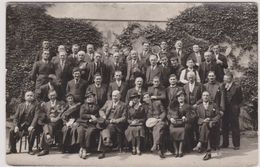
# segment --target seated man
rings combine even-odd
[[[95,105],[95,94],[92,92],[87,92],[85,96],[86,98],[85,103],[81,106],[80,111],[80,117],[77,121],[77,122],[79,125],[78,129],[77,127],[78,134],[78,138],[80,145],[80,150],[79,154],[80,158],[86,159],[87,157],[87,153],[89,153],[91,145],[91,140],[93,137],[93,136],[98,129],[96,127],[97,119],[99,112],[98,114],[99,109],[97,105]]]
[[[199,141],[197,145],[193,150],[201,150],[202,146],[206,146],[207,152],[203,159],[203,160],[207,160],[211,158],[211,148],[215,143],[214,144],[214,139],[219,139],[218,135],[220,135],[219,130],[219,122],[221,115],[218,108],[215,103],[211,103],[210,98],[209,92],[205,91],[202,94],[202,100],[203,102],[198,105],[196,110],[198,118],[199,132]]]
[[[7,152],[7,154],[13,153],[17,153],[16,146],[16,142],[19,141],[20,137],[26,133],[28,134],[29,151],[27,152],[31,155],[35,154],[33,153],[32,148],[34,143],[36,132],[37,132],[39,128],[37,126],[38,113],[38,109],[37,105],[34,100],[34,93],[31,91],[29,91],[25,93],[25,102],[18,105],[16,112],[14,116],[14,126],[10,129],[9,136],[9,149]]]
[[[164,153],[164,137],[166,133],[166,111],[160,101],[152,101],[148,93],[145,93],[143,96],[144,106],[146,109],[148,121],[152,119],[156,120],[156,124],[154,126],[147,126],[147,124],[146,122],[146,127],[151,128],[153,137],[153,145],[151,149],[151,151],[155,151],[155,150],[159,149],[159,155],[161,158],[165,158]]]
[[[57,142],[61,145],[61,141],[59,141],[61,138],[61,134],[58,133],[61,132],[61,131],[63,123],[61,117],[62,112],[63,114],[64,108],[64,102],[60,101],[57,100],[57,95],[55,91],[50,91],[48,96],[50,100],[50,101],[46,103],[42,103],[42,106],[41,104],[44,114],[45,112],[45,116],[42,121],[44,123],[43,128],[43,132],[41,141],[40,146],[42,150],[38,155],[39,156],[41,156],[49,154],[49,149],[54,140],[54,138],[58,140]]]
[[[75,142],[72,142],[76,140],[75,138],[76,134],[77,124],[75,123],[77,118],[79,118],[79,114],[81,103],[75,103],[75,99],[73,95],[70,93],[66,95],[66,100],[67,102],[64,108],[64,112],[61,115],[63,122],[62,135],[63,133],[62,144],[62,151],[63,153],[67,151],[72,152],[74,152],[75,148]]]
[[[107,148],[112,146],[116,138],[118,139],[123,133],[124,122],[126,121],[126,104],[121,101],[120,100],[120,91],[116,90],[112,92],[112,100],[108,100],[102,108],[100,109],[99,114],[101,118],[99,122],[99,127],[104,130],[102,130],[100,136],[101,134],[101,142],[99,150],[102,152],[99,156],[98,158],[101,159],[105,157],[105,153],[107,150]]]

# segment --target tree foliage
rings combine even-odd
[[[34,85],[28,77],[35,59],[36,53],[41,50],[42,41],[47,40],[51,42],[52,47],[56,50],[58,45],[64,45],[68,47],[75,43],[82,45],[81,47],[84,51],[86,44],[91,43],[98,47],[102,46],[102,35],[91,23],[87,23],[82,20],[77,20],[68,18],[64,19],[60,19],[54,18],[46,14],[46,8],[52,4],[45,5],[39,4],[13,4],[11,3],[7,5],[6,32],[6,66],[7,70],[6,79],[6,91],[7,99],[10,97],[22,97],[25,90],[34,90]]]

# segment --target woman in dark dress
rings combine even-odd
[[[188,132],[190,129],[190,123],[195,117],[195,113],[191,110],[191,106],[185,103],[185,98],[184,93],[183,91],[179,91],[176,96],[177,99],[175,101],[171,102],[168,108],[168,112],[167,117],[170,122],[171,123],[169,127],[171,140],[173,141],[173,144],[175,152],[175,157],[182,157],[183,155],[183,144],[188,142],[184,142],[185,139],[185,138],[189,138]]]
[[[128,142],[132,142],[132,154],[134,155],[136,154],[141,155],[140,146],[141,141],[141,137],[145,138],[145,129],[144,125],[146,118],[146,114],[145,109],[140,102],[140,95],[138,95],[137,93],[131,95],[131,99],[129,103],[127,115],[127,120],[129,124],[129,125],[125,132],[126,140],[127,138]]]

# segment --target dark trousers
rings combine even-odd
[[[223,146],[228,146],[229,144],[229,132],[231,129],[232,135],[232,142],[234,147],[239,147],[240,145],[240,136],[239,119],[239,112],[232,112],[231,110],[227,110],[227,112],[225,112],[222,120],[222,124],[223,138]]]
[[[161,150],[164,149],[165,143],[164,144],[164,139],[163,137],[165,136],[167,128],[166,130],[166,126],[167,127],[165,123],[163,122],[159,122],[153,127],[152,131],[153,139],[153,144],[155,145],[159,145],[159,146]]]
[[[62,121],[58,121],[54,123],[49,123],[44,125],[43,128],[43,134],[41,140],[40,146],[43,150],[47,150],[48,151],[52,143],[49,142],[51,141],[48,141],[46,136],[49,134],[51,137],[53,141],[55,139],[57,143],[61,144],[61,135]]]
[[[202,144],[206,145],[207,150],[210,151],[212,147],[213,148],[216,149],[218,147],[219,143],[219,135],[220,137],[219,128],[219,124],[217,123],[212,127],[209,126],[209,123],[204,123],[199,126],[199,133],[200,135],[199,140]]]
[[[28,131],[28,126],[24,126],[19,128],[19,132],[14,132],[15,127],[12,127],[9,132],[9,147],[12,151],[16,150],[16,144],[22,136],[27,135],[28,135],[28,139],[29,151],[31,151],[34,144],[35,138],[38,133],[39,135],[40,127],[37,126],[29,132]]]
[[[92,126],[88,127],[80,126],[77,128],[78,133],[78,137],[81,149],[82,148],[90,149],[91,143],[93,142],[90,142],[95,140],[93,140],[95,136],[95,135],[97,132],[98,131],[96,127]]]

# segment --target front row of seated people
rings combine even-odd
[[[203,159],[207,160],[211,158],[211,147],[218,148],[219,144],[218,141],[212,141],[219,138],[220,123],[221,113],[218,106],[210,100],[210,95],[208,91],[203,91],[201,102],[197,104],[195,108],[187,103],[185,99],[185,92],[176,86],[174,77],[170,77],[169,81],[173,89],[169,90],[168,95],[172,91],[177,91],[172,99],[166,112],[165,107],[157,95],[151,95],[147,92],[142,92],[141,88],[142,78],[136,78],[136,87],[132,88],[128,93],[126,103],[121,102],[120,91],[113,89],[111,100],[107,100],[101,109],[95,102],[95,93],[88,91],[86,92],[84,103],[77,102],[73,94],[69,93],[66,96],[66,105],[64,102],[57,100],[57,94],[55,90],[51,90],[48,94],[49,102],[37,104],[34,99],[34,93],[30,91],[25,93],[25,102],[20,104],[17,109],[14,119],[14,126],[11,128],[9,138],[9,148],[8,153],[16,153],[16,142],[24,135],[28,135],[29,150],[29,154],[34,155],[33,148],[35,137],[41,135],[40,146],[40,151],[38,156],[42,156],[48,154],[53,143],[58,143],[62,152],[71,151],[79,143],[79,156],[84,159],[87,159],[87,154],[91,152],[91,148],[98,138],[98,151],[101,152],[98,158],[104,158],[106,153],[117,144],[120,148],[124,138],[131,146],[133,155],[141,155],[142,146],[150,135],[152,138],[151,152],[158,150],[159,157],[164,158],[166,149],[170,150],[165,142],[168,135],[174,150],[175,157],[182,157],[185,146],[192,145],[190,142],[194,135],[194,127],[198,127],[199,134],[196,147],[192,150],[200,151],[206,147],[206,154]],[[155,78],[154,83],[158,80]]]

